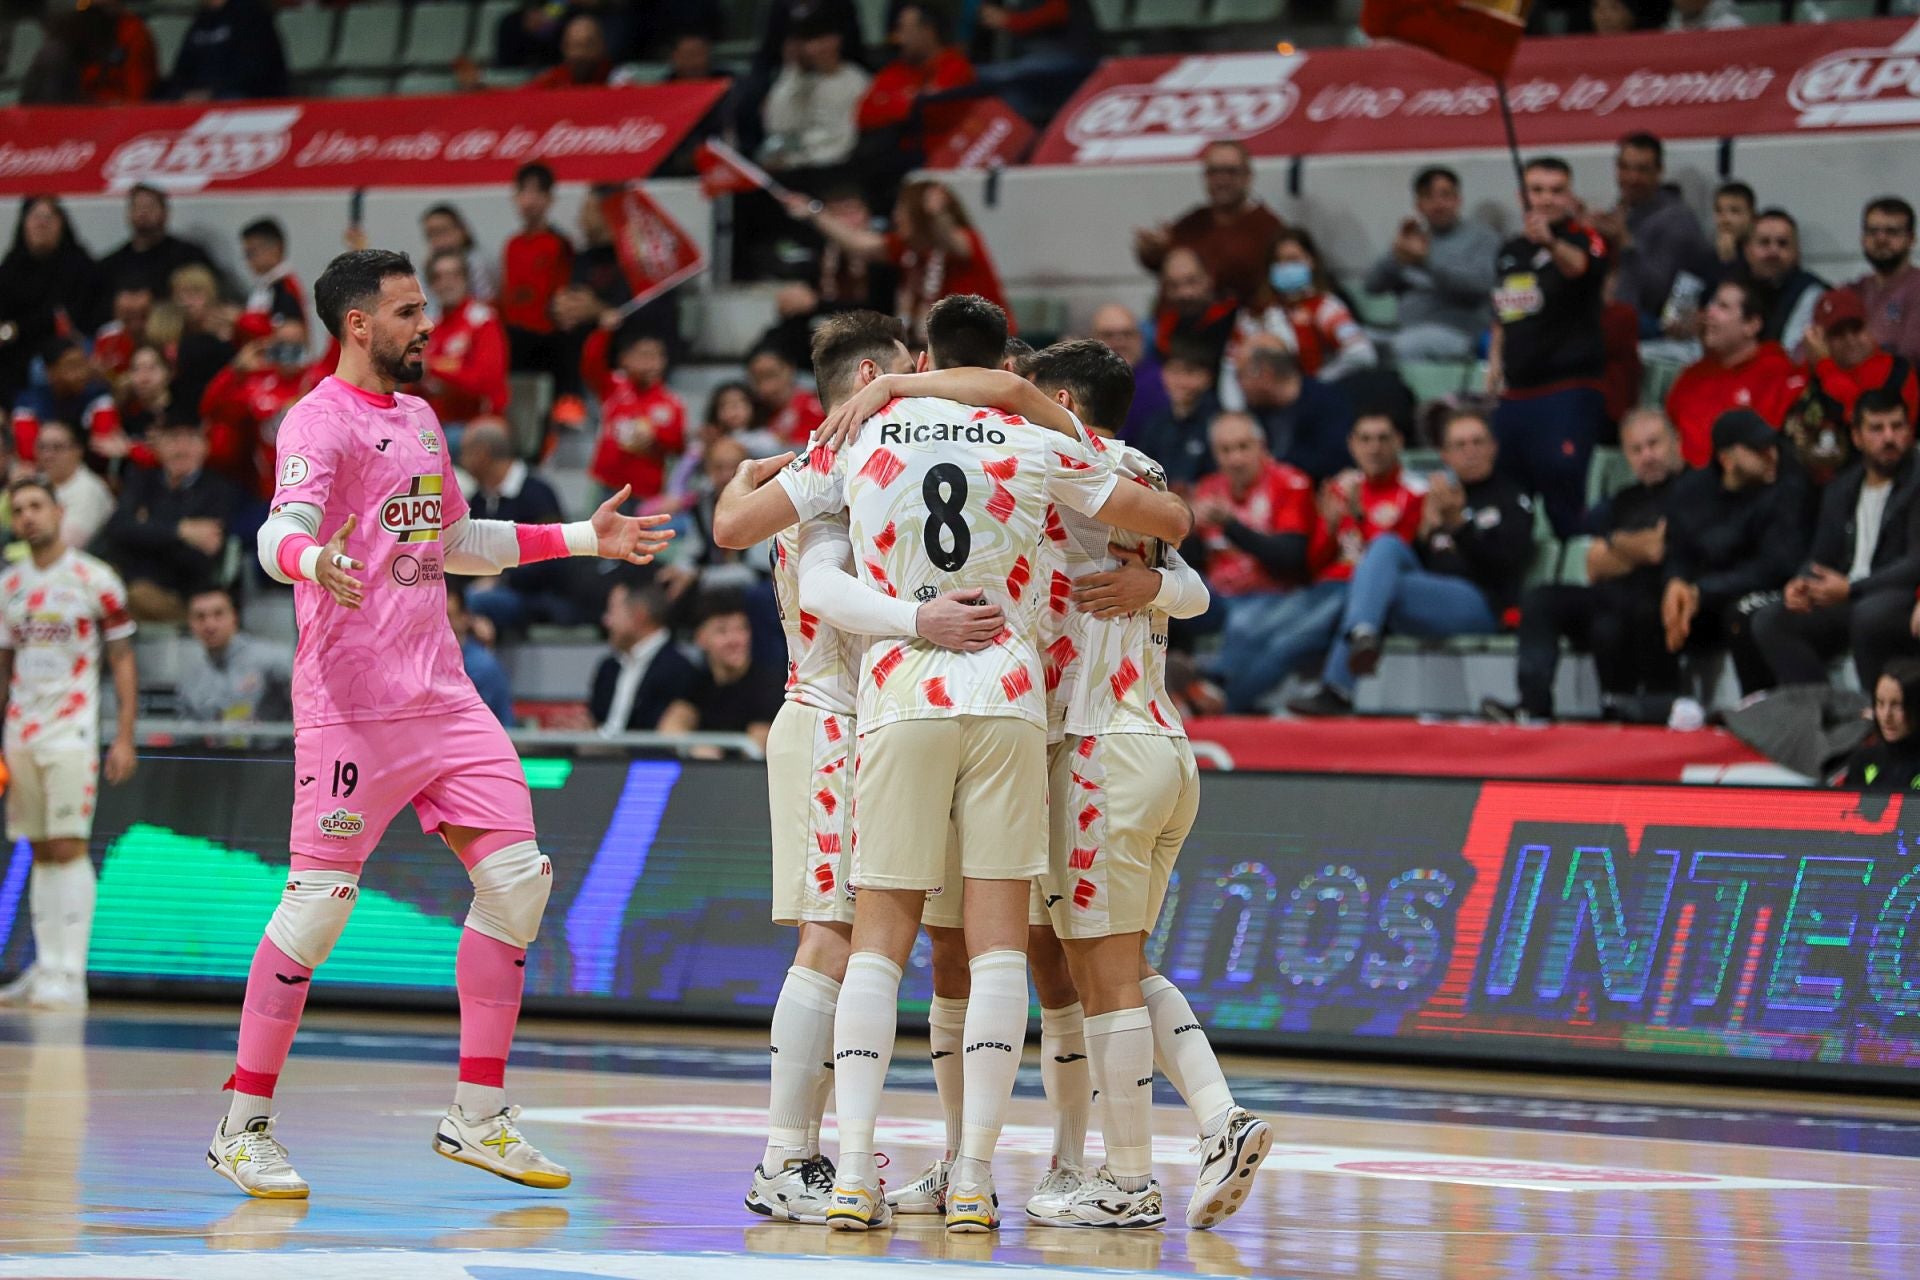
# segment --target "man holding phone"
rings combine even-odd
[[[1462,218],[1461,184],[1457,172],[1442,166],[1429,166],[1415,176],[1413,187],[1416,216],[1403,219],[1390,249],[1370,270],[1363,285],[1369,292],[1394,295],[1398,300],[1398,329],[1388,340],[1399,360],[1469,360],[1492,319],[1490,297],[1495,281],[1494,261],[1501,245],[1497,234],[1484,223]]]

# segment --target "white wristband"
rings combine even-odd
[[[591,521],[565,522],[561,527],[569,555],[574,557],[587,556],[596,556],[598,552],[598,536],[594,530]]]
[[[297,566],[299,579],[309,581],[317,581],[317,568],[324,550],[318,544],[305,548],[300,554]]]

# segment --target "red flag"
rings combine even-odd
[[[700,245],[641,188],[634,185],[604,196],[600,205],[623,269],[635,296],[622,310],[627,315],[655,297],[701,271],[706,265]]]
[[[1430,51],[1451,62],[1474,68],[1497,80],[1504,79],[1522,37],[1531,0],[1365,0],[1360,27],[1370,37],[1395,39]]]
[[[724,141],[712,139],[701,144],[694,155],[703,193],[710,199],[729,194],[738,194],[757,189],[767,189],[774,185],[770,175]]]

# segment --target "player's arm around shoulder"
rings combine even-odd
[[[843,480],[831,449],[818,458],[819,450],[798,458],[790,452],[763,459],[744,459],[716,500],[712,532],[715,543],[724,549],[743,550],[775,535],[798,520],[827,513],[844,505]]]

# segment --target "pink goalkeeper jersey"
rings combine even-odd
[[[343,609],[316,583],[300,582],[294,587],[299,630],[293,677],[294,720],[297,727],[417,717],[479,704],[447,619],[441,532],[468,513],[434,414],[423,400],[409,395],[377,396],[329,376],[287,412],[278,430],[275,511],[290,503],[309,503],[324,511],[318,537],[324,543],[352,515],[358,518],[347,552],[367,566],[354,575],[366,585],[361,609]]]

